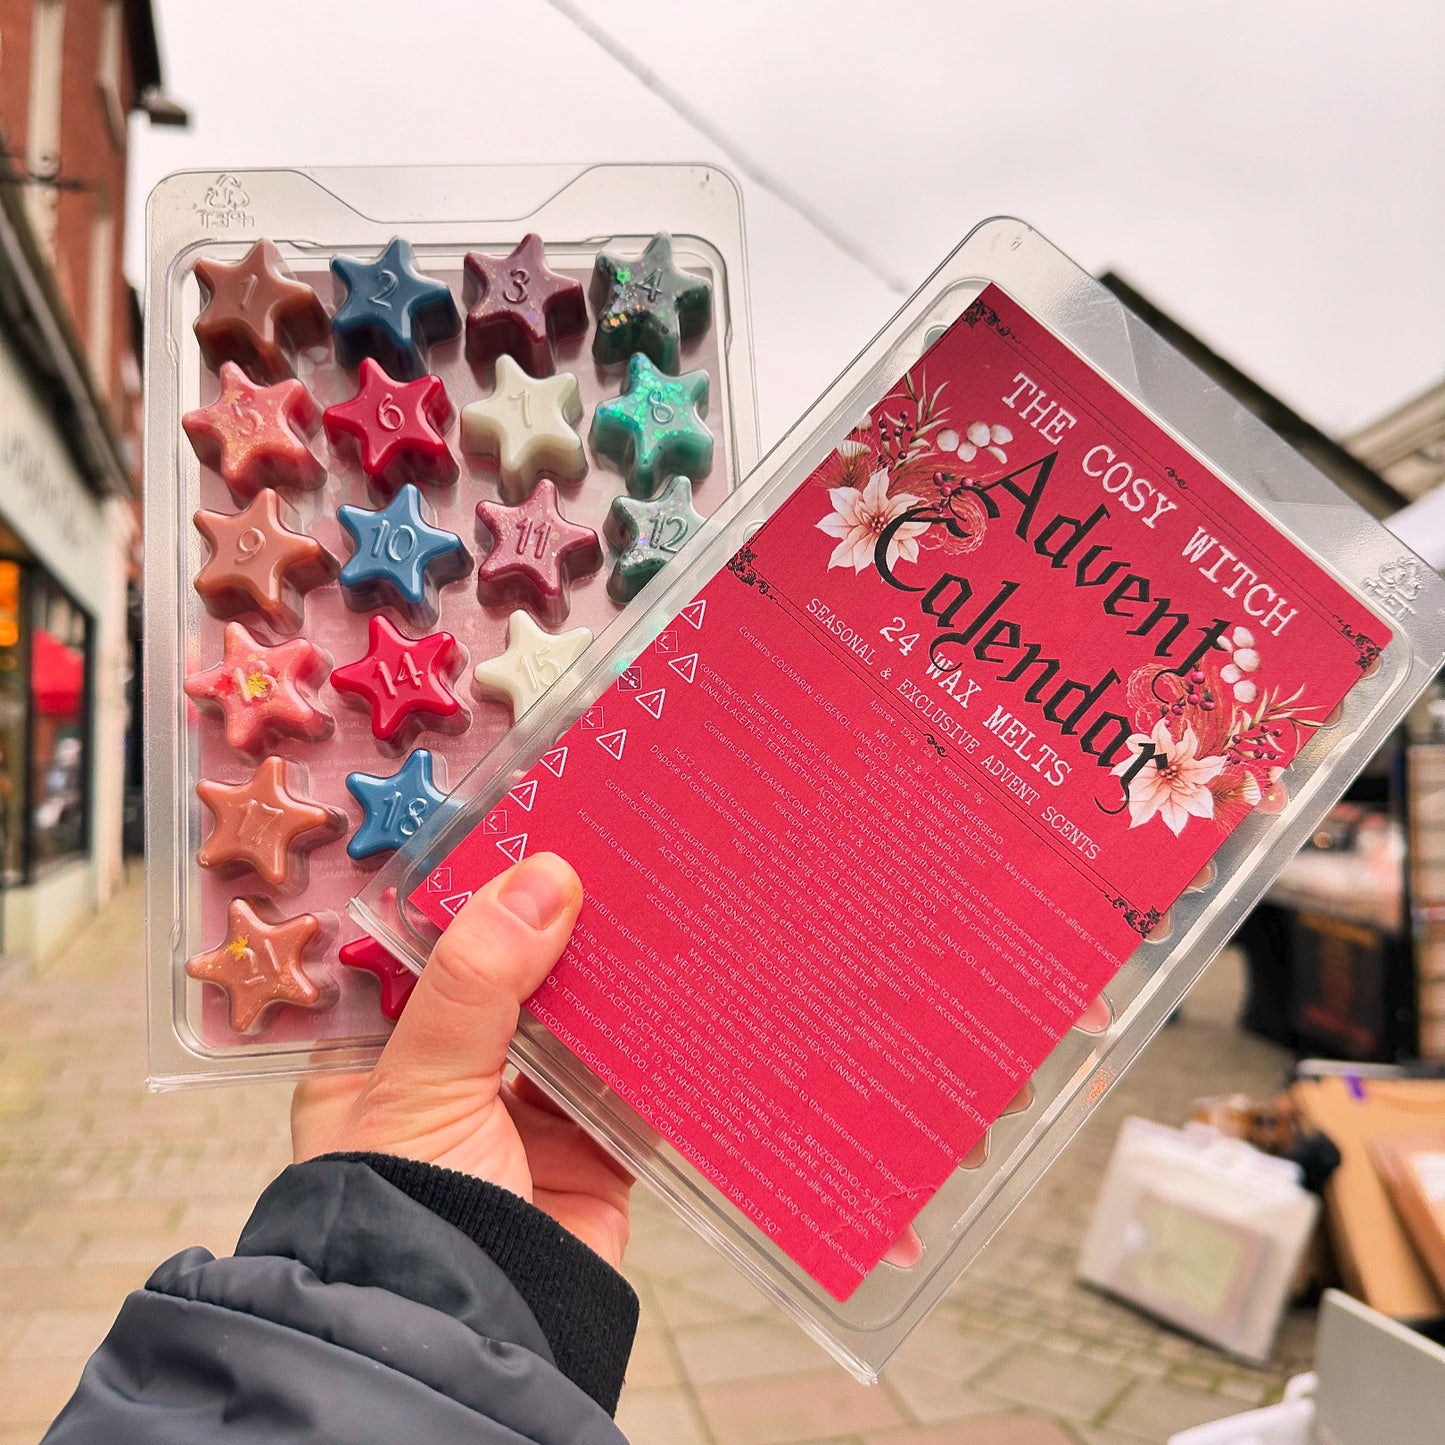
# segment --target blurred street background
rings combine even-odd
[[[284,1086],[146,1095],[141,931],[141,357],[145,195],[170,170],[277,166],[703,160],[729,168],[744,193],[762,440],[769,447],[972,225],[993,213],[1023,216],[1092,271],[1377,516],[1385,517],[1445,481],[1445,12],[1417,1],[1394,5],[1051,3],[686,3],[448,0],[220,4],[218,0],[0,0],[0,1445],[37,1440],[129,1288],[186,1243],[228,1251],[259,1189],[287,1159]],[[1076,1284],[1073,1264],[1121,1121],[1131,1113],[1178,1125],[1203,1095],[1275,1096],[1301,1053],[1383,1063],[1445,1058],[1445,956],[1410,911],[1436,882],[1415,874],[1409,749],[1439,746],[1445,710],[1427,707],[1353,790],[1349,802],[968,1276],[871,1390],[857,1385],[656,1204],[641,1198],[630,1265],[645,1311],[619,1420],[636,1443],[1144,1442],[1270,1399],[1313,1357],[1313,1313],[1288,1313],[1268,1368],[1245,1366]]]

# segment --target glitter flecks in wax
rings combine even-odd
[[[684,476],[671,477],[657,497],[649,502],[622,495],[612,501],[606,525],[607,538],[619,553],[609,578],[609,595],[622,604],[628,601],[667,563],[703,525],[703,519],[693,508],[691,482]]]
[[[477,504],[477,516],[491,543],[479,567],[479,593],[483,602],[498,603],[520,600],[533,607],[543,620],[555,625],[565,620],[570,607],[569,580],[595,571],[602,563],[602,550],[595,531],[568,522],[559,511],[556,486],[544,478],[525,501],[516,506],[484,501]]]
[[[252,382],[234,362],[224,362],[220,369],[221,392],[213,403],[184,414],[181,423],[200,461],[217,470],[237,501],[246,502],[267,487],[315,488],[324,480],[325,470],[306,442],[320,420],[320,409],[303,383],[293,378],[262,387]]]
[[[553,340],[583,331],[588,321],[582,284],[553,272],[546,266],[542,239],[531,232],[504,258],[469,251],[464,262],[467,281],[477,295],[466,316],[466,353],[474,364],[483,365],[505,353],[514,356],[533,377],[546,377],[554,371]]]
[[[666,371],[676,371],[680,364],[682,341],[705,332],[711,321],[712,287],[705,279],[678,270],[673,261],[671,236],[658,232],[638,258],[630,259],[599,252],[594,265],[591,294],[599,316],[593,344],[593,358],[602,365],[618,365],[638,351],[645,354]]]
[[[714,438],[701,418],[707,409],[708,377],[705,371],[693,371],[677,377],[662,373],[645,354],[637,353],[630,359],[626,387],[620,396],[596,406],[588,440],[596,453],[612,461],[621,472],[632,496],[651,498],[663,476],[677,474],[696,479],[708,474],[713,462]]]
[[[312,689],[323,681],[329,669],[324,655],[309,641],[299,637],[273,647],[260,644],[240,622],[229,622],[225,629],[221,662],[186,679],[185,693],[204,710],[218,711],[223,718],[226,741],[234,750],[257,757],[277,738],[287,737],[316,741],[331,735],[335,720],[317,704]]]
[[[334,990],[320,988],[305,971],[304,960],[321,933],[321,921],[309,912],[275,922],[261,915],[254,900],[238,897],[229,903],[227,936],[218,948],[199,954],[186,962],[185,971],[190,977],[222,989],[228,999],[230,1027],[237,1033],[248,1033],[267,1011],[280,1004],[314,1010],[328,1006],[334,1000]]]

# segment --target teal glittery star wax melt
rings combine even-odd
[[[695,479],[705,476],[712,467],[714,438],[702,420],[708,400],[708,375],[703,370],[672,377],[658,370],[647,356],[639,352],[630,359],[626,389],[616,398],[596,406],[588,440],[596,454],[612,461],[622,473],[632,496],[647,498],[654,494],[660,478],[673,473]]]

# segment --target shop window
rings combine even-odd
[[[17,883],[23,878],[25,869],[26,725],[29,692],[21,608],[22,567],[18,562],[0,559],[0,886]]]
[[[89,617],[42,571],[31,570],[26,607],[29,616],[30,828],[30,866],[33,871],[85,851],[88,843],[89,759],[88,688],[91,625]]]

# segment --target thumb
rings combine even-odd
[[[479,1104],[491,1100],[516,1027],[522,1002],[541,984],[566,946],[582,904],[582,885],[572,866],[553,853],[541,853],[525,859],[480,889],[460,910],[435,945],[428,962],[376,1066],[369,1091],[404,1100],[442,1089],[453,1099],[476,1088]]]

